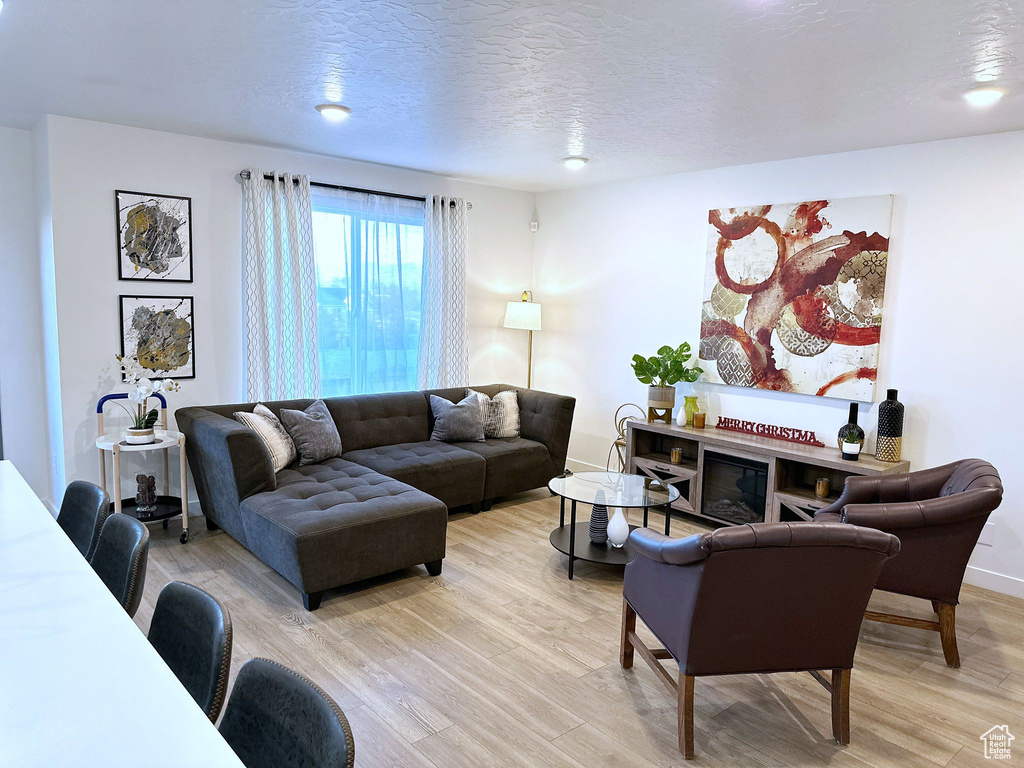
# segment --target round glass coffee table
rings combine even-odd
[[[647,526],[649,509],[653,507],[665,507],[665,535],[669,534],[671,517],[669,507],[681,495],[674,486],[649,477],[613,472],[582,472],[555,477],[548,484],[549,490],[560,497],[560,525],[550,533],[549,540],[553,547],[569,557],[568,578],[573,579],[575,560],[623,566],[633,559],[634,553],[631,543],[627,541],[623,547],[617,548],[608,543],[594,545],[589,536],[589,525],[584,521],[577,527],[576,512],[577,502],[592,505],[596,503],[598,491],[602,491],[605,505],[611,510],[621,508],[626,515],[629,509],[643,509],[643,527]],[[565,526],[566,499],[570,501],[570,523]],[[630,524],[631,531],[638,527]]]

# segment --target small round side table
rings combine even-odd
[[[95,444],[99,451],[100,469],[100,484],[107,492],[107,478],[105,453],[110,451],[112,458],[114,513],[127,513],[144,523],[161,521],[166,530],[170,518],[181,515],[183,530],[178,540],[183,544],[188,541],[189,535],[187,504],[182,501],[187,498],[187,467],[184,434],[167,428],[166,402],[160,394],[154,394],[161,401],[160,416],[160,428],[155,430],[156,441],[152,443],[137,445],[125,443],[123,431],[104,434],[103,407],[108,400],[128,398],[125,393],[105,395],[97,404],[98,437]],[[122,453],[160,451],[163,457],[164,493],[156,498],[157,509],[151,513],[140,513],[135,508],[135,499],[121,500],[120,459]],[[169,451],[177,445],[179,451],[181,497],[170,495],[170,478]]]
[[[589,539],[589,526],[584,523],[577,524],[577,502],[592,505],[597,503],[599,491],[608,508],[622,508],[624,515],[628,509],[643,509],[643,527],[647,527],[650,507],[663,507],[665,511],[665,535],[669,536],[671,519],[671,504],[679,498],[679,490],[673,486],[645,476],[606,471],[594,472],[567,473],[553,478],[548,485],[549,490],[560,497],[560,525],[551,532],[548,540],[556,550],[568,556],[568,579],[574,578],[574,564],[576,560],[623,566],[633,559],[635,553],[629,540],[619,549],[608,544],[596,545]],[[565,521],[565,499],[571,501],[569,526]],[[629,525],[630,532],[638,527]]]

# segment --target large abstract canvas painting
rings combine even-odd
[[[191,297],[151,296],[120,296],[121,355],[136,355],[141,366],[153,377],[178,379],[195,378],[193,301]]]
[[[191,198],[115,190],[118,236],[119,280],[158,280],[166,282],[192,282]]]
[[[699,354],[708,381],[731,385],[871,402],[876,379],[892,212],[891,195],[710,210]]]

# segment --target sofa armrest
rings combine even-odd
[[[673,565],[687,565],[707,559],[710,552],[710,534],[697,534],[681,539],[673,539],[648,528],[638,528],[631,533],[629,539],[639,555],[657,562]]]
[[[205,477],[209,490],[215,497],[230,499],[236,503],[256,493],[276,489],[276,480],[269,452],[254,431],[232,419],[202,408],[185,408],[177,411],[175,415],[179,427],[186,436],[194,473],[199,467]]]
[[[575,405],[575,398],[527,389],[519,389],[521,428],[521,437],[539,442],[545,445],[557,470],[562,471],[565,467],[572,421]]]

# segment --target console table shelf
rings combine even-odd
[[[848,476],[902,473],[909,471],[909,462],[887,463],[863,452],[858,461],[843,461],[838,448],[809,446],[713,428],[698,429],[657,422],[652,423],[633,421],[627,425],[627,468],[630,473],[646,475],[674,485],[680,492],[680,498],[671,505],[675,511],[700,517],[718,524],[735,524],[745,522],[811,520],[815,511],[830,504],[839,497]],[[825,499],[814,496],[815,480],[825,477],[830,481],[830,494]],[[673,448],[683,449],[683,463],[673,465],[669,458]]]

